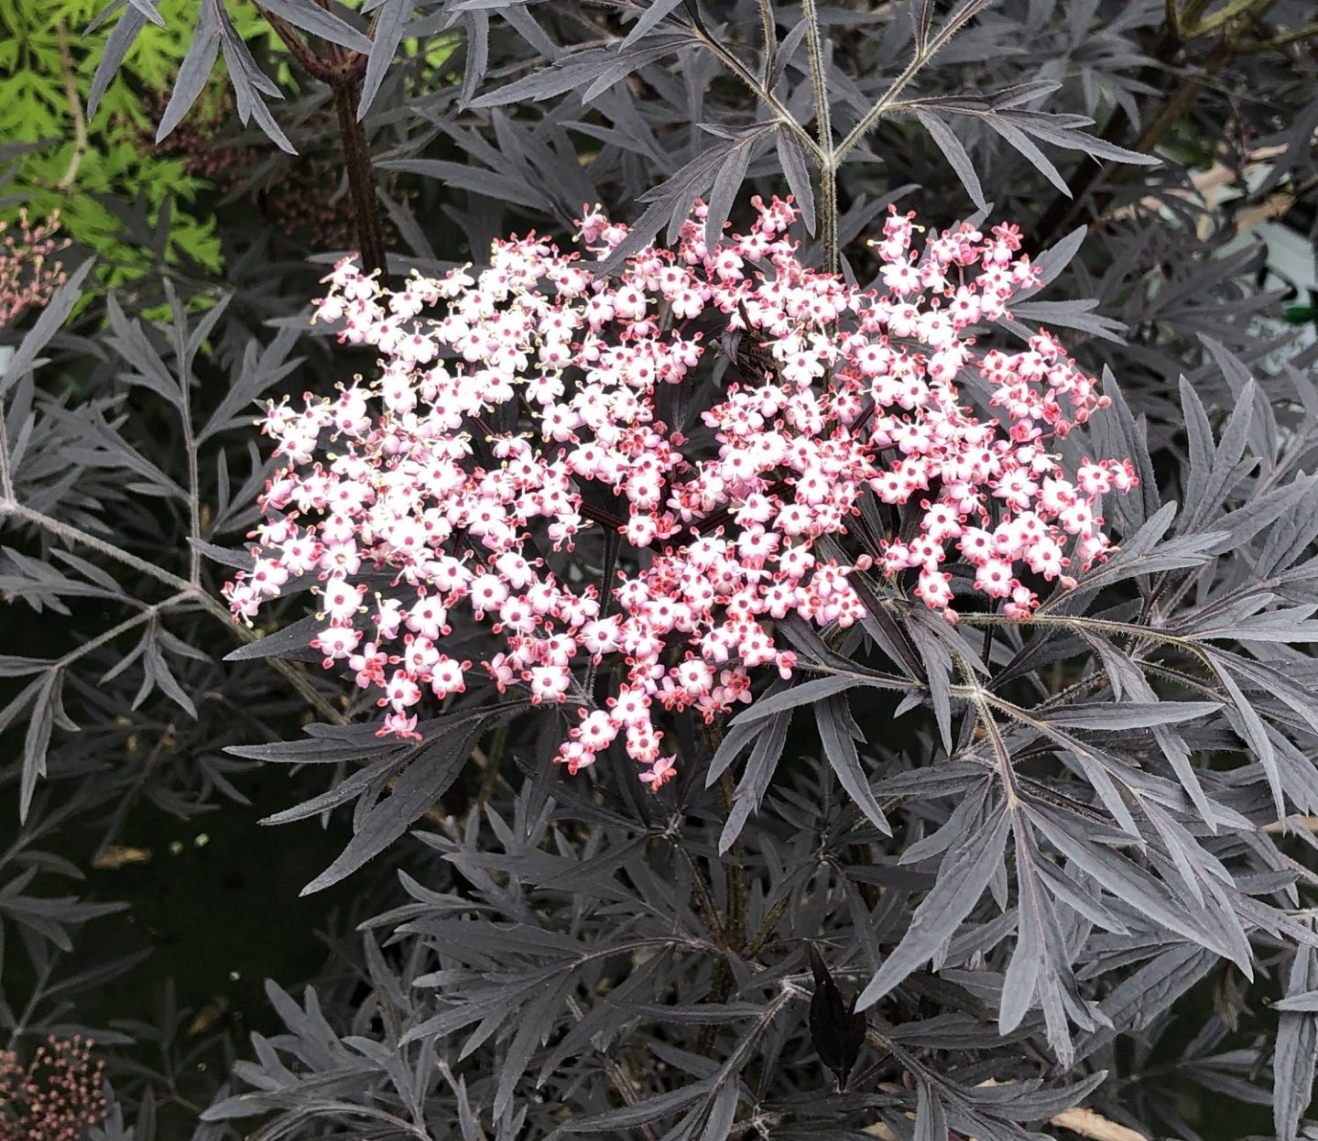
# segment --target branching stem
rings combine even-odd
[[[327,45],[328,59],[311,50],[298,31],[284,20],[258,5],[258,10],[270,23],[297,62],[310,74],[330,87],[336,112],[350,196],[353,206],[363,274],[387,273],[383,224],[376,196],[369,147],[364,128],[357,115],[362,90],[361,83],[368,57],[331,42]]]
[[[761,81],[721,44],[701,24],[694,27],[695,34],[705,48],[717,57],[722,64],[738,78],[773,112],[775,120],[783,124],[802,144],[815,161],[822,166],[827,157],[815,140],[799,123],[788,109]]]
[[[10,488],[6,486],[4,498],[0,498],[0,520],[9,517],[32,525],[71,544],[89,548],[145,575],[177,592],[170,604],[194,604],[221,623],[240,643],[249,644],[258,640],[257,635],[249,628],[234,622],[228,609],[204,590],[198,582],[186,580],[117,546],[54,518],[15,502]],[[349,720],[290,663],[276,658],[265,659],[323,719],[333,724],[347,724]],[[8,469],[0,465],[0,473],[8,485]]]

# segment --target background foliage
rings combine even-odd
[[[1318,28],[1302,0],[1017,0],[789,6],[751,0],[621,0],[592,4],[393,0],[357,5],[164,0],[0,4],[4,217],[62,211],[70,282],[3,330],[1,779],[8,840],[0,852],[0,1022],[20,1055],[48,1036],[94,1035],[115,1097],[97,1137],[544,1137],[557,1130],[643,1137],[1021,1137],[1078,1105],[1149,1137],[1301,1136],[1317,1043],[1314,629],[1315,280],[1281,264],[1279,229],[1315,239]],[[246,648],[220,601],[271,467],[250,426],[256,398],[322,392],[373,362],[306,321],[324,268],[346,250],[374,251],[392,275],[482,260],[492,238],[533,228],[565,238],[584,204],[600,203],[644,241],[671,236],[698,195],[739,225],[751,194],[793,193],[807,210],[802,259],[869,281],[877,268],[866,245],[891,201],[939,228],[983,213],[1020,224],[1048,282],[993,338],[1046,323],[1116,399],[1075,450],[1137,459],[1143,486],[1107,512],[1125,551],[1024,629],[972,612],[955,631],[897,597],[878,600],[861,632],[798,647],[817,679],[762,693],[718,743],[691,729],[678,782],[651,798],[622,764],[570,778],[546,761],[559,740],[545,719],[487,720],[483,694],[441,712],[418,755],[383,747],[347,689],[276,635],[305,612],[289,602]],[[843,1093],[810,1019],[813,945],[844,1002],[864,991],[868,1038]],[[859,762],[893,835],[877,830],[836,778]],[[442,794],[404,799],[386,781],[440,767],[452,778]],[[328,893],[294,898],[346,849],[352,874]],[[875,671],[905,678],[909,700],[866,686]]]

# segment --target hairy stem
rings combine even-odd
[[[830,109],[827,86],[825,53],[815,0],[803,0],[802,14],[806,24],[806,37],[810,66],[819,150],[826,158],[820,165],[820,234],[823,271],[830,274],[838,273],[840,257],[838,242],[837,174],[838,155],[834,151]]]
[[[819,228],[822,254],[822,268],[825,273],[838,274],[840,266],[840,252],[838,232],[837,170],[832,162],[823,165],[820,170]]]
[[[270,25],[300,65],[312,76],[328,84],[333,80],[333,66],[316,54],[306,43],[294,27],[276,15],[258,5],[258,11]]]
[[[798,139],[817,164],[821,165],[828,160],[816,141],[799,123],[783,103],[750,71],[739,60],[711,35],[701,21],[693,25],[694,32],[703,45],[730,71],[748,87],[772,111],[775,121],[780,123]]]
[[[636,1105],[642,1098],[636,1087],[616,1060],[604,1051],[600,1051],[600,1058],[604,1069],[615,1089],[625,1104],[629,1106]],[[584,1020],[586,1014],[574,996],[568,995],[566,1001],[569,1010],[578,1023]],[[638,1127],[646,1141],[659,1141],[659,1136],[653,1125],[644,1122]]]
[[[1311,39],[1318,39],[1318,21],[1294,30],[1276,35],[1266,40],[1238,46],[1237,51],[1242,54],[1253,53],[1277,49],[1295,43]]]
[[[839,165],[845,157],[894,106],[898,96],[919,72],[982,7],[983,3],[970,3],[939,29],[938,33],[929,41],[921,42],[909,64],[833,152],[834,165]]]
[[[791,899],[790,893],[780,898],[766,915],[759,928],[746,947],[746,953],[744,957],[748,960],[753,959],[762,949],[772,935],[786,911]]]
[[[738,841],[733,844],[723,865],[727,900],[725,920],[720,926],[720,940],[725,951],[716,964],[710,990],[705,1001],[711,1005],[727,1002],[733,983],[733,975],[726,956],[733,953],[745,958],[746,946],[746,906],[744,872],[741,863],[741,845]],[[725,822],[732,811],[735,789],[731,774],[726,771],[719,777],[718,790],[722,818]],[[697,1043],[697,1053],[709,1055],[712,1049],[716,1032],[716,1025],[706,1024],[701,1030]],[[709,732],[711,752],[716,750],[722,732],[715,725]]]
[[[759,5],[764,43],[764,57],[761,84],[767,89],[774,58],[774,50],[776,46],[776,24],[772,10],[771,0],[759,0]]]

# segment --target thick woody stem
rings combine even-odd
[[[724,954],[718,961],[706,1002],[716,1004],[726,1002],[732,990],[733,975],[726,958],[730,954],[746,956],[746,898],[744,872],[741,862],[741,846],[739,840],[732,847],[724,864],[726,900],[726,915],[720,931]],[[725,771],[717,783],[722,818],[726,821],[732,811],[735,790],[731,774]],[[703,1027],[697,1043],[697,1052],[708,1055],[712,1049],[716,1028],[712,1023]],[[715,751],[721,739],[721,730],[716,726],[710,726],[709,733],[711,752]]]
[[[361,90],[360,81],[355,77],[341,76],[332,84],[333,98],[338,118],[350,193],[354,207],[363,273],[367,277],[379,270],[383,276],[387,271],[383,229],[376,199],[372,166],[363,124],[357,119],[356,112]]]
[[[728,861],[725,865],[725,885],[727,896],[727,917],[725,928],[728,944],[738,954],[743,953],[746,934],[746,900],[744,872],[741,862],[742,847],[739,839],[730,848]],[[718,789],[722,814],[725,820],[730,816],[733,806],[735,789],[731,773],[725,770],[719,779]]]
[[[327,45],[329,59],[324,58],[311,49],[295,28],[273,13],[258,9],[285,44],[294,58],[307,72],[330,87],[338,120],[364,275],[369,276],[376,272],[387,273],[383,228],[374,188],[374,178],[365,131],[356,114],[361,92],[361,83],[368,57],[331,43]]]

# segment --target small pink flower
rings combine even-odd
[[[565,695],[571,683],[571,675],[569,670],[560,666],[539,666],[531,668],[529,680],[532,702],[537,704],[545,701],[562,702],[566,700]]]
[[[648,771],[639,774],[639,779],[650,785],[652,791],[657,791],[664,783],[676,776],[674,757],[660,757]]]
[[[399,712],[392,712],[386,715],[376,736],[381,737],[391,736],[406,739],[423,740],[422,735],[414,730],[418,720],[415,714],[408,716]]]
[[[320,632],[310,645],[324,652],[323,668],[332,669],[334,661],[349,657],[355,649],[361,637],[361,633],[351,627],[332,626]]]
[[[441,699],[452,693],[465,693],[465,671],[471,668],[472,663],[468,661],[458,662],[441,654],[431,668],[430,675],[432,689],[436,697]]]

